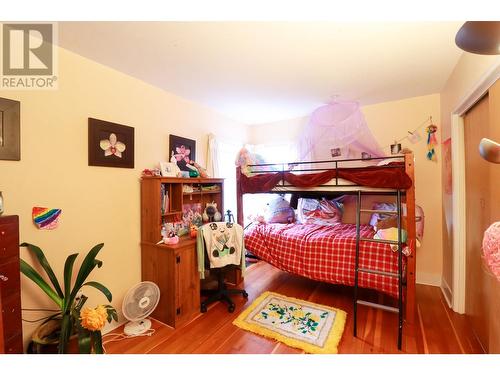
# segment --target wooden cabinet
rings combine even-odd
[[[160,287],[160,302],[151,316],[156,319],[175,328],[180,327],[200,312],[200,281],[197,269],[196,239],[189,239],[189,235],[181,237],[179,243],[175,245],[157,244],[162,239],[161,228],[164,223],[171,223],[182,221],[183,210],[187,205],[200,204],[202,211],[207,203],[215,202],[219,211],[223,214],[223,179],[175,178],[145,177],[141,179],[141,260],[142,280],[155,282]]]
[[[0,216],[0,353],[23,353],[21,309],[20,284],[19,238],[19,233],[18,216]]]

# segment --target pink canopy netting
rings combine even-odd
[[[299,142],[299,152],[300,160],[309,161],[331,160],[340,159],[370,157],[383,157],[384,155],[370,130],[360,109],[359,103],[348,101],[336,101],[318,108],[312,114],[308,123],[305,127]]]

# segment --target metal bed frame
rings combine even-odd
[[[415,244],[416,232],[415,219],[414,159],[412,152],[404,155],[390,157],[363,159],[350,159],[323,161],[313,161],[286,163],[270,163],[249,165],[252,174],[273,173],[296,172],[320,172],[338,168],[347,162],[393,159],[404,159],[404,163],[383,165],[377,168],[403,168],[412,181],[412,186],[408,189],[397,189],[381,188],[376,190],[372,189],[363,190],[363,186],[354,184],[343,184],[337,176],[328,184],[316,186],[324,189],[319,191],[305,188],[297,190],[291,185],[286,184],[284,178],[280,179],[280,191],[272,190],[267,193],[289,193],[311,195],[318,195],[338,192],[344,194],[357,194],[356,215],[356,237],[355,280],[353,298],[354,316],[353,335],[357,337],[357,321],[358,305],[362,305],[380,309],[398,314],[398,349],[401,350],[402,344],[402,331],[404,322],[412,324],[415,318],[415,273],[416,269]],[[398,308],[362,300],[358,298],[359,290],[359,272],[383,275],[398,278]],[[360,245],[364,241],[368,241],[398,245],[398,273],[393,273],[359,267]],[[397,216],[398,241],[394,241],[360,237],[361,214],[372,213],[393,214]],[[396,195],[396,211],[362,209],[362,195]],[[403,260],[402,225],[402,201],[403,195],[406,201],[407,227],[407,244],[410,248],[410,254],[407,258],[406,284],[403,284],[403,275],[402,264]],[[237,167],[237,222],[243,226],[243,194],[240,187],[241,169]],[[403,305],[403,286],[406,286],[406,311]],[[363,169],[363,167],[351,167]],[[343,188],[349,188],[346,192]]]

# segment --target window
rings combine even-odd
[[[220,213],[224,215],[228,208],[234,216],[235,221],[237,217],[236,183],[236,168],[235,163],[236,157],[242,146],[242,144],[235,141],[221,139],[217,139],[217,165],[219,173],[218,172],[219,177],[224,178],[224,191],[223,204],[225,212]]]
[[[251,152],[258,154],[263,158],[266,163],[284,163],[296,161],[298,157],[298,149],[296,143],[288,142],[284,143],[262,144],[247,146]],[[244,217],[244,223],[246,227],[250,222],[249,217],[254,217],[260,215],[265,216],[268,203],[278,195],[275,194],[246,194],[243,199]],[[285,199],[290,200],[291,194],[284,195]]]
[[[224,209],[223,216],[229,208],[236,221],[237,213],[236,180],[236,172],[235,161],[238,153],[243,146],[241,142],[218,138],[215,146],[216,154],[216,164],[217,176],[224,179],[224,192],[223,203]],[[275,163],[295,161],[297,159],[298,151],[295,143],[278,143],[274,144],[245,145],[249,150],[262,156],[266,163]],[[248,194],[244,196],[243,204],[244,206],[245,225],[249,215],[264,214],[267,204],[274,194]]]

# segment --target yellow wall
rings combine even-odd
[[[437,150],[437,162],[428,161],[425,156],[427,149],[425,134],[422,128],[421,131],[422,140],[416,144],[411,144],[407,140],[402,142],[402,146],[412,149],[415,154],[416,201],[423,209],[425,213],[425,231],[422,246],[417,253],[417,282],[435,285],[440,285],[441,275],[442,250],[441,231],[442,220],[441,203],[441,151],[439,146]],[[439,128],[437,135],[438,140],[441,141],[440,110],[440,99],[438,94],[418,97],[366,106],[362,108],[368,125],[380,146],[386,146],[407,135],[408,130],[413,130],[431,116]],[[303,117],[269,124],[252,125],[249,129],[249,143],[274,143],[282,141],[297,139],[303,126],[307,121],[307,117]]]
[[[92,246],[103,241],[105,245],[98,258],[104,262],[103,267],[94,271],[91,278],[105,284],[113,293],[113,304],[119,311],[125,292],[140,280],[140,175],[143,168],[152,168],[161,160],[168,160],[169,133],[196,139],[196,159],[201,165],[205,164],[207,134],[211,132],[244,142],[247,137],[246,127],[226,118],[207,108],[175,96],[145,83],[63,49],[59,49],[59,89],[54,91],[1,91],[0,96],[21,101],[21,161],[0,161],[0,186],[5,202],[5,214],[20,215],[20,240],[38,244],[45,252],[60,278],[66,257],[71,253],[81,252],[78,263]],[[89,167],[87,157],[87,117],[92,117],[135,127],[135,169],[98,167]],[[31,210],[34,205],[62,209],[60,227],[53,231],[37,230],[31,221]],[[23,276],[22,281],[22,307],[27,308],[51,306],[51,302]],[[91,297],[87,303],[91,307],[106,300],[98,293],[88,289],[85,293]],[[36,324],[23,323],[25,338],[30,335]],[[42,316],[24,312],[25,320]],[[26,249],[21,249],[22,259],[29,259]]]
[[[464,96],[468,94],[485,73],[495,64],[500,60],[497,56],[489,56],[467,53],[463,53],[442,90],[440,94],[441,100],[441,112],[443,141],[451,136],[451,119],[452,113]],[[452,293],[453,283],[453,278],[452,273],[453,269],[452,232],[453,228],[452,215],[452,195],[443,193],[443,283],[448,292]]]

